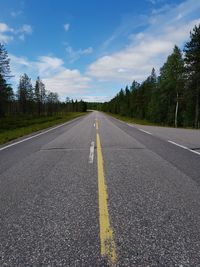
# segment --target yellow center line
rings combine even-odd
[[[111,266],[115,265],[117,261],[116,246],[114,241],[113,232],[110,222],[109,217],[108,204],[107,200],[108,200],[107,188],[106,187],[104,171],[103,158],[101,144],[99,133],[97,131],[96,135],[97,147],[97,154],[98,176],[98,182],[99,204],[99,215],[100,229],[100,233],[101,253],[102,257],[106,258],[108,262]],[[96,122],[97,128],[96,128],[98,131],[98,122]]]

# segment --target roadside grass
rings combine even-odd
[[[43,129],[48,128],[55,125],[60,124],[81,116],[85,115],[87,113],[81,112],[70,112],[66,114],[61,114],[53,116],[47,116],[35,117],[27,115],[16,116],[8,117],[0,119],[0,144],[3,144],[15,139]]]
[[[120,115],[118,114],[114,114],[107,112],[105,112],[106,114],[111,116],[122,121],[129,123],[137,124],[142,125],[151,126],[166,127],[171,128],[175,128],[174,126],[165,124],[163,123],[156,123],[146,120],[145,120],[134,118],[129,117]],[[193,127],[179,126],[178,127],[178,128],[183,129],[193,130],[198,131],[200,130],[199,128],[197,129]]]
[[[165,125],[160,124],[151,122],[147,120],[138,119],[124,116],[117,114],[107,113],[107,112],[105,113],[115,118],[123,121],[129,123],[139,124],[141,125],[156,126],[160,126],[164,127]]]

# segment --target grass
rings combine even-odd
[[[114,114],[106,112],[106,114],[107,114],[115,118],[123,121],[129,123],[137,124],[141,125],[154,126],[165,127],[176,128],[172,125],[168,125],[163,123],[157,123],[146,120],[134,118],[129,117],[120,115],[118,114]],[[182,129],[195,130],[199,131],[199,128],[197,129],[193,127],[185,126],[178,126],[178,128]]]
[[[118,114],[106,113],[107,114],[117,119],[124,121],[128,123],[140,124],[141,125],[156,126],[166,126],[164,125],[163,125],[151,122],[147,120],[140,119],[134,118],[123,116]]]
[[[50,116],[34,117],[26,115],[8,117],[0,119],[0,144],[3,144],[10,141],[28,134],[59,124],[63,123],[83,115],[87,113],[75,112],[71,112],[63,115],[60,114],[55,116]]]

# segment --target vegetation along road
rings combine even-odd
[[[186,130],[134,125],[122,122],[102,113],[95,111],[71,121],[61,126],[52,128],[37,135],[22,139],[9,145],[1,145],[0,150],[0,218],[1,222],[0,233],[0,266],[148,266],[200,266],[200,155],[199,130]]]

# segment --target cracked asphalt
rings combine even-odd
[[[12,146],[0,151],[0,266],[99,266],[110,266],[101,255],[98,195],[98,180],[96,146],[96,129],[94,125],[96,118],[98,123],[103,156],[105,180],[107,187],[109,217],[113,232],[117,256],[116,266],[155,267],[169,267],[173,266],[184,267],[200,267],[200,156],[166,141],[172,134],[168,128],[156,131],[156,128],[142,128],[151,132],[152,136],[137,129],[99,112],[92,112],[90,114],[72,121],[61,127]],[[200,147],[200,140],[197,132],[187,134],[186,130],[173,129],[173,138],[177,138],[176,142],[180,140],[182,145],[192,144],[192,147]],[[89,163],[90,146],[91,142],[95,142],[94,158],[93,163]]]

